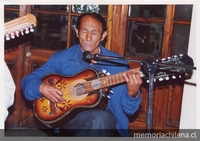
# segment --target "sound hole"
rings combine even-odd
[[[87,94],[84,93],[86,89],[85,88],[85,87],[82,83],[87,81],[83,79],[79,79],[75,81],[70,85],[69,90],[68,92],[70,97],[72,98],[70,99],[77,100],[81,100],[85,98],[85,96],[86,98],[88,94],[86,93]]]
[[[74,93],[78,96],[80,96],[84,94],[85,90],[85,88],[83,84],[77,84],[74,88]]]

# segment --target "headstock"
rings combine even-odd
[[[23,35],[24,35],[24,31],[26,35],[27,34],[30,32],[28,31],[32,32],[34,31],[33,26],[34,28],[37,24],[37,21],[35,16],[31,14],[29,14],[25,15],[25,16],[14,19],[5,23],[4,24],[4,38],[7,40],[14,39],[16,35],[18,38],[20,34]]]
[[[174,55],[170,57],[166,58],[162,58],[160,63],[159,64],[159,60],[157,60],[152,64],[156,64],[159,65],[159,70],[167,70],[171,72],[186,73],[188,73],[192,71],[193,68],[194,70],[193,64],[194,66],[193,59],[187,55],[180,54],[178,55]]]
[[[196,68],[192,66],[194,65],[193,60],[193,59],[187,55],[180,54],[178,55],[174,55],[170,57],[159,59],[152,58],[147,58],[141,62],[141,69],[144,74],[145,74],[145,78],[147,79],[147,83],[149,83],[148,77],[149,73],[154,73],[154,82],[159,81],[171,80],[180,79],[184,79],[189,78],[192,72],[193,71],[191,70]]]

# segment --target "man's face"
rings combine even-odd
[[[90,16],[84,16],[81,21],[79,30],[77,29],[75,29],[77,37],[79,38],[79,41],[83,50],[86,51],[92,51],[92,52],[97,49],[98,45],[99,45],[100,41],[104,40],[107,34],[107,32],[103,32],[103,35],[102,32],[102,25],[99,21],[95,19]]]

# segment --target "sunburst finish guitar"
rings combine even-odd
[[[63,97],[66,101],[67,102],[59,103],[54,103],[50,101],[44,97],[42,97],[34,101],[34,105],[36,116],[37,117],[44,122],[53,123],[58,121],[64,117],[72,112],[73,110],[81,108],[92,108],[98,106],[101,101],[104,97],[104,92],[103,88],[105,88],[121,83],[125,81],[123,77],[122,73],[117,74],[104,77],[99,77],[102,75],[93,69],[88,69],[79,73],[74,76],[69,77],[58,74],[53,74],[45,76],[42,80],[42,81],[46,83],[54,86],[61,90],[63,93]],[[139,73],[139,68],[131,71],[138,71]]]

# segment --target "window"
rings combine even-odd
[[[129,5],[128,21],[127,26],[127,31],[126,48],[126,55],[131,55],[135,56],[137,55],[141,56],[156,55],[160,55],[162,50],[162,43],[164,31],[164,20],[166,16],[166,5]]]
[[[32,5],[32,12],[37,18],[39,23],[34,34],[32,42],[32,46],[37,48],[58,49],[63,49],[71,46],[78,43],[79,42],[74,31],[75,25],[77,18],[81,13],[88,12],[94,12],[99,13],[105,16],[106,18],[108,6],[106,5]]]
[[[192,5],[176,5],[175,15],[174,19],[173,28],[172,45],[172,54],[178,54],[182,53],[183,54],[187,54],[188,48],[189,39],[190,31],[190,25],[192,14]]]
[[[176,5],[174,14],[173,10],[167,11],[167,7],[173,7],[170,5],[129,5],[129,8],[127,16],[128,21],[127,24],[127,33],[125,55],[128,56],[162,56],[163,51],[169,50],[166,48],[170,48],[170,55],[177,54],[187,54],[188,42],[189,40],[190,26],[192,11],[192,5]],[[166,21],[171,18],[174,17],[172,20],[173,23]],[[171,30],[171,34],[167,35],[168,30]],[[167,40],[166,36],[170,36],[169,40]],[[164,39],[168,41],[164,42]],[[167,14],[168,11],[168,16]]]

